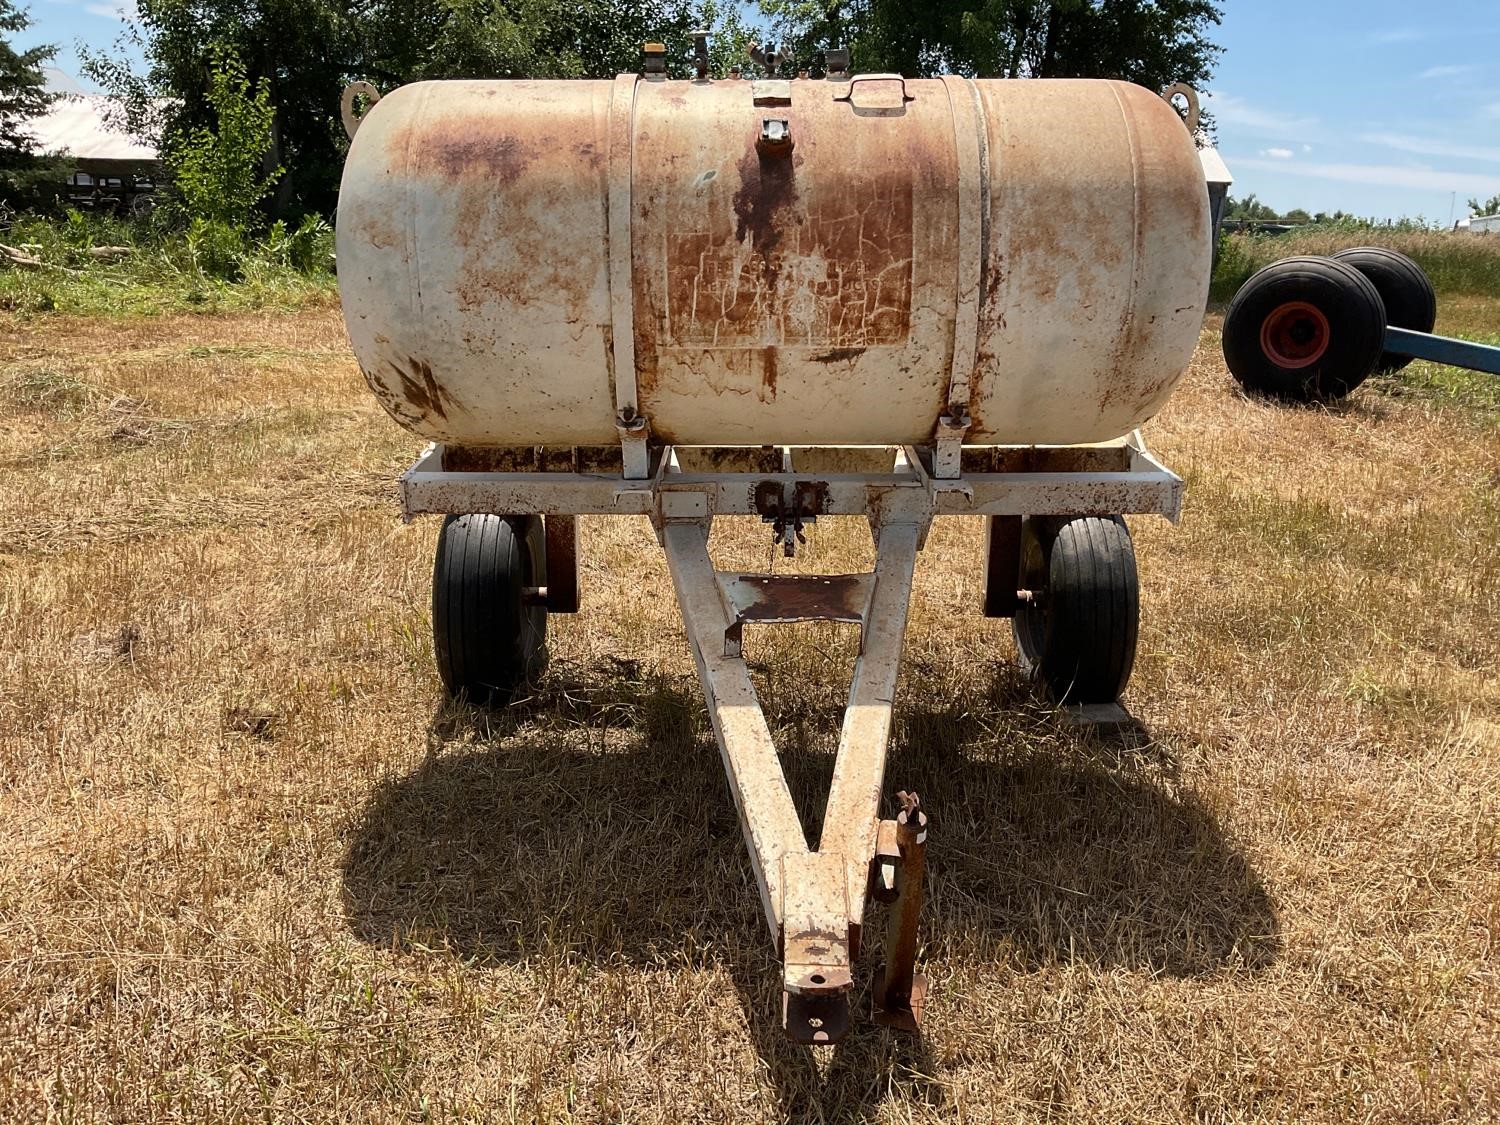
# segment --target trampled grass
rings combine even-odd
[[[1470,1121],[1500,1116],[1500,839],[1500,446],[1492,407],[1424,376],[1362,390],[1339,409],[1291,409],[1242,397],[1224,372],[1213,319],[1185,385],[1146,436],[1190,484],[1182,526],[1135,520],[1145,604],[1140,656],[1127,701],[1139,728],[1109,737],[1070,729],[1018,677],[1006,628],[979,617],[983,548],[970,521],[939,523],[920,561],[888,785],[918,789],[933,818],[923,960],[934,989],[920,1042],[861,1025],[841,1047],[807,1053],[780,1040],[776,968],[659,551],[645,521],[583,520],[584,613],[553,620],[551,669],[522,706],[497,717],[440,703],[426,602],[436,521],[399,524],[392,481],[418,447],[380,413],[359,379],[333,308],[292,313],[7,321],[0,349],[0,778],[0,1108],[6,1120],[940,1121],[1098,1120]],[[795,793],[810,820],[828,778],[850,644],[802,627],[750,649]],[[868,538],[855,520],[816,527],[803,567],[839,570],[869,562]],[[770,561],[764,528],[726,524],[717,533],[725,559]],[[1476,298],[1450,306],[1455,331],[1493,326],[1500,304]]]

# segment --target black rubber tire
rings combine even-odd
[[[434,563],[432,615],[435,658],[446,693],[480,705],[502,705],[511,701],[517,688],[540,673],[545,664],[546,606],[527,603],[525,591],[545,585],[545,536],[540,516],[508,517],[486,514],[448,516],[441,530]]]
[[[1012,622],[1021,666],[1028,675],[1042,683],[1059,703],[1110,703],[1118,699],[1128,683],[1136,653],[1140,607],[1138,577],[1132,541],[1124,520],[1119,517],[1029,517],[1023,521],[1021,540],[1021,586],[1033,592],[1034,600],[1020,606]]]
[[[1333,259],[1354,267],[1372,283],[1382,299],[1387,325],[1430,334],[1435,326],[1437,311],[1436,293],[1426,274],[1414,260],[1398,252],[1378,247],[1356,247],[1336,253]],[[1380,374],[1389,374],[1402,369],[1412,362],[1411,357],[1384,352],[1376,370]]]
[[[1242,287],[1229,306],[1223,328],[1223,353],[1231,373],[1248,390],[1293,401],[1325,401],[1345,397],[1374,372],[1382,356],[1385,327],[1385,310],[1376,286],[1353,266],[1326,258],[1298,257],[1277,262],[1258,272]],[[1323,351],[1315,357],[1296,357],[1306,365],[1289,367],[1267,348],[1265,337],[1275,319],[1292,306],[1311,306],[1322,319]]]

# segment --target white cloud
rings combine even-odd
[[[1313,152],[1313,146],[1304,143],[1301,147],[1304,154],[1309,154]]]
[[[1440,65],[1429,68],[1420,74],[1420,79],[1427,80],[1455,77],[1476,71],[1477,67],[1470,65]]]
[[[1315,130],[1319,119],[1313,116],[1296,116],[1254,106],[1242,98],[1227,93],[1209,91],[1203,97],[1205,106],[1221,125],[1233,126],[1240,131],[1278,137],[1307,133]]]
[[[1500,147],[1464,144],[1391,133],[1365,133],[1361,139],[1368,143],[1380,145],[1401,151],[1421,155],[1447,157],[1473,161],[1500,162]]]
[[[1284,173],[1308,178],[1434,192],[1487,195],[1500,192],[1500,174],[1484,174],[1448,171],[1402,165],[1367,165],[1336,163],[1291,163],[1261,159],[1241,159],[1234,162],[1234,167]]]
[[[1261,157],[1268,157],[1280,160],[1290,160],[1294,158],[1294,153],[1291,149],[1276,147],[1265,149],[1260,151]]]

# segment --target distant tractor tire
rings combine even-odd
[[[519,686],[539,674],[545,664],[547,611],[537,591],[546,579],[545,535],[541,518],[536,516],[509,517],[487,514],[449,515],[441,529],[434,565],[432,613],[435,658],[446,693],[482,706],[502,706],[510,702]]]
[[[1114,703],[1128,684],[1136,653],[1140,606],[1138,576],[1132,541],[1124,520],[1119,517],[1028,517],[1022,522],[1020,582],[1028,597],[1018,608],[1012,623],[1022,670],[1042,684],[1059,703],[1080,704]]]
[[[1404,254],[1378,247],[1360,247],[1341,251],[1333,256],[1335,260],[1354,267],[1374,285],[1384,304],[1387,326],[1431,334],[1435,325],[1437,309],[1436,295],[1430,280],[1418,264]],[[1377,373],[1388,374],[1401,370],[1413,361],[1411,357],[1385,352],[1376,368]]]
[[[1231,302],[1223,327],[1223,353],[1231,373],[1248,390],[1287,400],[1307,402],[1336,400],[1349,394],[1373,372],[1381,360],[1386,323],[1383,303],[1376,286],[1352,265],[1326,258],[1294,257],[1272,264],[1250,278]]]

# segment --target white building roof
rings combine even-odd
[[[43,116],[28,123],[27,128],[36,139],[36,150],[50,154],[66,154],[81,160],[152,162],[159,158],[155,146],[143,144],[128,134],[111,127],[106,118],[108,99],[102,95],[72,95],[58,98]]]
[[[1208,183],[1229,186],[1234,182],[1229,169],[1216,149],[1212,147],[1200,147],[1198,151],[1201,163]]]

